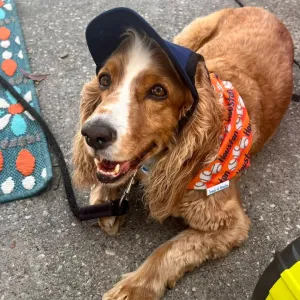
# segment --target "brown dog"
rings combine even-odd
[[[152,165],[149,176],[143,176],[147,201],[151,216],[161,221],[170,216],[181,216],[190,227],[161,246],[135,271],[129,274],[102,297],[106,300],[130,300],[161,299],[166,287],[172,288],[181,276],[207,260],[223,257],[234,247],[241,245],[247,238],[250,222],[242,207],[237,185],[239,176],[233,177],[228,188],[209,196],[203,191],[185,189],[193,177],[209,162],[215,159],[218,152],[220,134],[224,124],[224,107],[211,86],[206,69],[219,75],[220,79],[230,81],[242,97],[250,117],[253,135],[252,155],[260,151],[276,130],[290,102],[293,84],[293,42],[287,29],[276,17],[261,8],[226,9],[196,20],[188,25],[173,41],[203,55],[205,62],[198,62],[195,79],[200,101],[192,118],[179,135],[174,133],[174,129],[193,101],[190,93],[163,51],[148,38],[129,30],[127,38],[108,60],[97,76],[84,86],[80,115],[81,127],[89,120],[99,116],[114,129],[113,133],[106,129],[103,134],[112,138],[116,133],[118,138],[113,140],[106,149],[98,151],[87,145],[79,130],[75,140],[74,157],[76,183],[80,186],[90,187],[95,184],[90,197],[91,204],[119,197],[118,189],[124,185],[137,167],[150,161]],[[124,218],[119,217],[110,217],[99,220],[100,227],[109,234],[116,234]],[[136,160],[153,142],[156,146],[140,161]]]

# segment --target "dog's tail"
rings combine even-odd
[[[223,9],[223,10],[216,12],[205,17],[201,17],[196,19],[182,30],[174,39],[174,43],[183,46],[192,50],[196,52],[206,43],[210,40],[217,35],[222,22],[224,14],[228,13],[229,9]]]

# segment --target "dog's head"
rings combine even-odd
[[[93,157],[97,168],[97,177],[100,182],[117,185],[123,183],[132,173],[139,166],[146,160],[155,155],[165,148],[173,136],[180,119],[193,103],[193,99],[190,90],[182,80],[166,54],[156,42],[146,36],[142,36],[131,30],[126,33],[125,39],[108,59],[95,78],[89,83],[85,85],[81,107],[81,133],[85,140],[85,148],[80,151],[86,151],[89,156]]]

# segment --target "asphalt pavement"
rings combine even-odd
[[[150,219],[141,201],[142,193],[137,189],[131,201],[132,206],[126,225],[117,237],[110,237],[103,233],[90,222],[80,223],[70,214],[55,159],[53,163],[56,176],[48,190],[37,197],[5,204],[0,206],[0,300],[80,299],[96,300],[118,280],[122,274],[136,269],[154,249],[181,230],[183,226],[178,220],[167,220],[163,226]],[[131,7],[143,15],[163,37],[169,40],[193,19],[226,7],[238,7],[234,0],[207,0],[191,1],[183,0],[145,1],[87,0],[83,1],[65,0],[16,0],[33,72],[52,74],[37,86],[42,113],[58,140],[70,165],[72,140],[78,121],[79,96],[82,86],[94,73],[94,67],[86,46],[84,34],[87,23],[100,12],[118,6]],[[281,249],[300,234],[300,141],[299,136],[300,114],[300,102],[292,102],[286,115],[276,135],[260,154],[252,159],[252,166],[246,173],[241,182],[241,192],[245,208],[253,221],[248,242],[223,259],[207,263],[184,277],[173,290],[167,292],[165,299],[210,300],[249,299],[259,276],[272,258],[276,249]],[[246,5],[262,6],[279,16],[291,31],[295,45],[295,56],[300,62],[300,0],[279,1],[273,0],[250,1],[240,0]],[[295,67],[295,92],[300,93],[300,69]],[[87,203],[87,194],[80,193],[80,203]]]

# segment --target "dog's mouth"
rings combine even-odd
[[[104,159],[102,161],[95,157],[95,161],[97,168],[97,177],[100,182],[108,184],[109,183],[114,183],[118,181],[126,175],[135,170],[139,167],[149,152],[155,148],[157,144],[153,143],[137,157],[131,160],[121,162],[119,161],[112,161]]]
[[[117,181],[124,176],[131,170],[135,170],[137,168],[138,164],[136,164],[130,161],[120,162],[105,160],[106,159],[99,161],[96,158],[95,160],[97,167],[97,177],[100,182],[105,183],[112,183]]]

